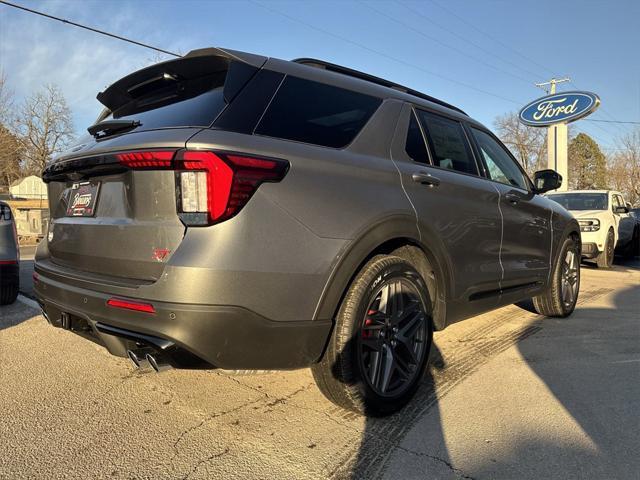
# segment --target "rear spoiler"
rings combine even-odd
[[[185,56],[155,64],[130,74],[117,81],[103,91],[98,94],[96,98],[106,107],[107,111],[103,111],[101,117],[127,104],[145,92],[148,87],[152,87],[159,82],[174,82],[183,79],[190,79],[204,76],[227,69],[232,61],[255,70],[262,67],[267,60],[267,57],[231,50],[216,48],[206,48],[191,51]],[[225,88],[225,98],[234,96],[234,92],[228,92]]]

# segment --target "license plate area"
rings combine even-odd
[[[100,182],[82,182],[80,183],[74,183],[71,187],[69,193],[69,201],[65,216],[72,217],[94,217],[100,189]]]

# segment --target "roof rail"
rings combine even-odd
[[[362,72],[335,64],[321,60],[312,58],[299,58],[292,60],[293,62],[327,70],[357,78],[386,87],[394,89],[402,92],[443,106],[452,109],[461,113],[467,115],[463,110],[448,103],[431,96],[393,82]]]

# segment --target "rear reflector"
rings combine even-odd
[[[143,312],[148,313],[155,313],[154,307],[150,304],[120,299],[116,298],[112,298],[107,301],[107,305],[112,307],[125,309]]]
[[[16,265],[18,264],[18,260],[0,260],[0,265]]]
[[[176,178],[178,214],[186,226],[205,226],[224,221],[234,216],[244,207],[261,184],[265,182],[278,182],[283,179],[289,169],[289,163],[285,160],[257,157],[252,155],[206,151],[180,150],[152,150],[144,151],[121,152],[115,155],[120,164],[132,169],[167,170],[176,170]]]

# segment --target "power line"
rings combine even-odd
[[[595,122],[604,122],[608,123],[625,124],[629,124],[640,125],[640,121],[621,121],[615,120],[595,119],[585,119],[586,121]]]
[[[507,71],[501,68],[476,57],[458,48],[448,44],[435,37],[429,35],[401,20],[397,19],[374,7],[363,2],[360,2],[363,6],[392,21],[397,23],[406,28],[444,47],[454,51],[461,55],[502,73],[523,81],[529,85],[531,82],[525,78]]]
[[[381,51],[372,48],[343,36],[306,22],[290,15],[254,0],[248,0],[252,3],[270,12],[288,19],[304,26],[358,47],[365,50],[400,64],[414,68],[425,73],[478,92],[518,105],[522,103],[506,97],[488,91],[467,83],[454,79],[433,71],[424,68],[420,66],[392,56]]]
[[[474,24],[466,20],[445,7],[444,7],[435,1],[431,0],[431,3],[435,5],[449,14],[485,36],[491,40],[495,42],[519,56],[537,66],[545,70],[551,74],[555,76],[555,72],[554,72],[545,66],[526,56],[507,44],[501,41],[479,28]]]
[[[37,15],[51,19],[80,28],[110,37],[146,48],[154,50],[158,52],[177,57],[181,57],[181,55],[143,43],[124,37],[78,23],[58,17],[35,10],[3,0],[0,0],[0,3],[21,10]]]
[[[412,7],[408,5],[396,0],[396,3],[409,11],[450,34],[455,37],[475,47],[488,55],[493,57],[500,61],[518,69],[538,79],[538,74],[504,58],[497,55],[493,52],[483,47],[459,34],[454,31],[447,28],[431,19],[431,18]],[[526,81],[530,84],[529,80]]]

